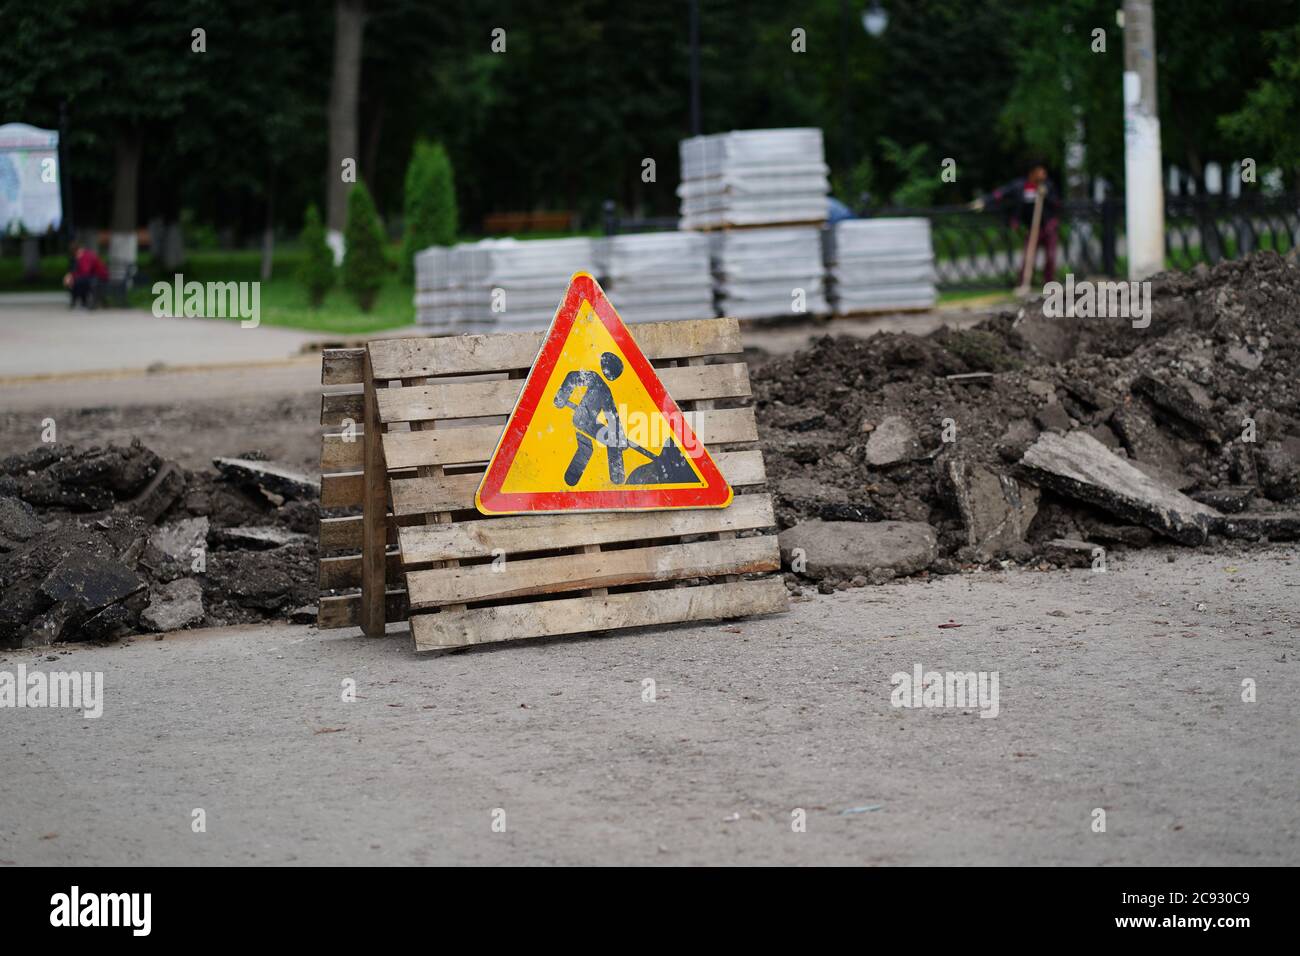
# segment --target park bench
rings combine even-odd
[[[503,212],[487,214],[483,222],[483,231],[488,234],[511,234],[535,232],[568,232],[572,227],[576,216],[570,211],[553,211],[551,212]]]
[[[451,648],[513,639],[742,616],[784,610],[788,597],[781,577],[772,501],[764,486],[766,478],[737,321],[720,319],[631,325],[631,332],[737,494],[728,509],[487,517],[474,509],[475,490],[544,337],[544,332],[379,340],[364,347],[323,352],[321,424],[329,429],[322,441],[319,627],[359,626],[372,637],[385,634],[387,624],[408,619],[416,650]]]
[[[139,270],[136,264],[132,263],[127,265],[121,275],[116,278],[110,278],[97,292],[97,299],[101,302],[111,302],[121,308],[126,308],[129,303],[129,293],[138,284],[147,284],[148,280]]]

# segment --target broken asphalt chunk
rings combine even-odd
[[[1028,479],[1058,494],[1093,505],[1130,522],[1141,524],[1184,544],[1195,545],[1206,541],[1211,520],[1219,516],[1214,510],[1153,479],[1114,454],[1095,438],[1083,431],[1074,431],[1065,436],[1044,433],[1021,459],[1020,467]]]
[[[320,483],[305,475],[268,463],[255,460],[219,457],[212,460],[214,465],[226,480],[247,487],[257,488],[265,494],[287,500],[318,500],[320,493]]]

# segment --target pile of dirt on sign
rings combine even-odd
[[[823,337],[802,353],[758,365],[753,374],[760,430],[777,502],[783,552],[791,568],[829,585],[883,580],[914,572],[952,573],[960,567],[1007,559],[1041,566],[1094,564],[1113,549],[1169,541],[1192,545],[1295,539],[1300,533],[1300,263],[1261,252],[1247,259],[1158,276],[1151,282],[1151,314],[1138,318],[1047,317],[1042,299],[966,330],[942,329],[925,337],[884,333],[870,338]]]
[[[0,647],[41,646],[71,640],[105,640],[133,633],[276,619],[314,620],[318,482],[267,463],[259,452],[214,460],[214,471],[187,472],[135,441],[131,445],[81,448],[52,444],[0,460]]]

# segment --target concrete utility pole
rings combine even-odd
[[[1125,143],[1126,232],[1129,280],[1139,280],[1163,270],[1165,241],[1161,145],[1156,78],[1156,41],[1152,0],[1123,0],[1124,64],[1123,86]]]

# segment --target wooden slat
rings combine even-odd
[[[488,461],[503,430],[504,424],[450,428],[432,431],[391,432],[383,436],[385,454],[389,470],[394,469],[432,465],[452,465]],[[706,448],[718,445],[758,441],[753,407],[683,413],[686,422]],[[322,469],[327,461],[338,462],[338,468],[348,467],[349,453],[346,447],[338,450],[330,449],[331,444],[347,446],[340,435],[326,435],[323,441]]]
[[[347,436],[343,433],[322,435],[320,466],[322,472],[339,471],[354,471],[362,468],[364,461],[364,432],[359,429],[357,434],[353,435],[351,441],[346,440]]]
[[[449,383],[380,390],[378,394],[380,420],[386,423],[503,415],[512,411],[523,385],[522,380],[505,380]],[[660,369],[658,374],[668,393],[677,402],[705,399],[744,397],[751,393],[745,363]]]
[[[359,551],[361,547],[363,522],[362,516],[352,516],[320,519],[319,548],[320,552],[343,551]],[[390,515],[387,524],[387,545],[391,547],[397,545],[397,528]]]
[[[710,398],[696,403],[696,409],[702,411],[715,409],[717,403]],[[721,532],[718,536],[718,540],[731,540],[736,536],[734,531],[729,530]],[[701,358],[691,358],[686,360],[688,365],[699,365],[704,363],[705,359]],[[725,580],[729,581],[733,581],[737,580],[736,575],[726,576]]]
[[[345,550],[356,551],[360,549],[362,537],[362,520],[360,516],[348,516],[350,517],[324,518],[320,519],[318,545],[320,553]]]
[[[371,359],[377,378],[392,379],[505,371],[530,368],[545,338],[544,332],[477,335],[380,340],[369,343]],[[741,353],[743,349],[738,324],[735,318],[634,324],[629,326],[629,331],[645,355],[652,360]]]
[[[391,482],[394,514],[399,516],[475,508],[474,496],[482,476],[481,471],[438,478],[394,478]],[[756,450],[732,452],[720,452],[712,456],[726,480],[735,487],[761,484],[766,478],[761,452]]]
[[[353,384],[362,382],[365,349],[358,348],[348,349],[326,349],[322,351],[322,385],[336,385]]]
[[[362,577],[362,560],[360,554],[333,557],[322,557],[319,561],[318,586],[320,591],[337,590],[360,587]],[[402,566],[400,555],[395,551],[388,553],[386,559],[386,574],[389,580],[401,581]]]
[[[364,397],[361,391],[322,394],[320,424],[326,426],[341,426],[347,418],[359,426],[364,417]]]
[[[776,535],[726,541],[703,541],[610,551],[597,550],[556,557],[507,560],[499,565],[483,564],[407,572],[407,585],[411,609],[417,609],[570,591],[728,574],[756,573],[776,570],[781,566]]]
[[[360,472],[329,475],[321,475],[321,508],[326,509],[357,507],[361,505],[363,489],[363,474]]]
[[[768,528],[776,524],[769,494],[738,495],[728,508],[645,512],[623,512],[602,514],[522,515],[398,529],[401,552],[405,565],[453,559],[487,558],[503,551],[507,556],[539,550],[577,547],[589,544],[605,544],[719,532]]]
[[[368,354],[364,361],[363,381],[365,392],[364,470],[362,481],[363,537],[361,552],[361,586],[362,592],[361,627],[369,637],[383,636],[387,619],[385,603],[386,579],[386,530],[388,510],[388,479],[382,444],[382,434],[377,413],[376,386]]]
[[[317,628],[328,629],[359,626],[361,621],[361,594],[321,597],[318,606]],[[407,595],[403,589],[386,592],[385,598],[387,619],[391,621],[404,620],[408,614]]]
[[[784,581],[775,576],[766,579],[677,589],[660,589],[593,597],[571,598],[451,612],[416,614],[411,617],[411,629],[417,652],[518,639],[692,621],[721,619],[784,611],[789,603]]]

